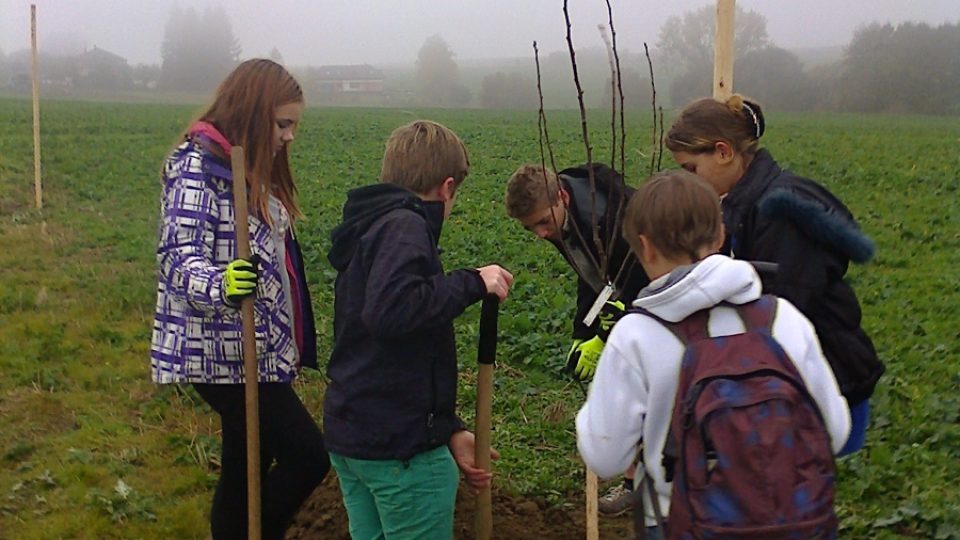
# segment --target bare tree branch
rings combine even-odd
[[[620,149],[620,155],[621,161],[619,171],[625,175],[625,144],[626,138],[625,119],[624,96],[622,84],[622,73],[620,63],[619,53],[617,48],[616,33],[613,21],[613,17],[612,8],[609,0],[606,1],[608,12],[608,20],[612,38],[612,49],[614,55],[617,79],[617,90],[619,95],[620,105],[620,126],[621,130]],[[610,166],[614,166],[613,159]]]
[[[614,57],[613,49],[613,45],[607,32],[607,28],[603,25],[598,25],[598,29],[606,47],[610,72],[610,98],[611,116],[610,120],[611,136],[611,156],[609,162],[612,168],[616,162],[617,148],[616,142],[617,138],[616,134],[617,104],[617,68]]]
[[[542,81],[539,57],[539,50],[536,40],[533,44],[537,77],[537,86],[539,102],[539,112],[538,121],[540,132],[540,143],[541,165],[546,168],[544,150],[545,145],[550,157],[550,163],[552,168],[556,169],[555,159],[547,128],[547,121],[544,106],[542,87]]]
[[[619,191],[617,211],[611,224],[608,211],[607,228],[608,232],[607,245],[612,246],[620,233],[623,213],[626,202],[626,194],[624,188],[626,183],[625,144],[626,138],[624,101],[624,96],[622,84],[622,76],[618,50],[616,44],[616,34],[613,17],[612,7],[610,1],[606,0],[608,15],[608,22],[612,37],[610,47],[613,54],[617,88],[620,101],[620,126],[621,130],[620,147],[620,164],[619,171],[623,179],[623,183],[616,186]],[[612,283],[618,283],[620,276],[628,265],[632,268],[636,258],[626,255],[620,265]],[[611,144],[616,145],[615,134]],[[610,167],[616,167],[613,159]],[[612,256],[612,247],[608,256]]]
[[[541,167],[544,171],[544,188],[548,195],[549,202],[550,188],[546,172],[546,157],[544,147],[549,154],[551,169],[556,172],[556,166],[555,159],[547,128],[547,121],[543,103],[542,80],[539,58],[539,50],[536,40],[533,43],[537,78],[537,86],[539,101],[539,112],[538,121],[540,148]],[[570,262],[578,276],[583,274],[577,266],[570,254],[569,249],[565,242],[561,239],[559,245],[566,259]],[[556,230],[560,230],[561,224],[558,223],[556,213],[552,204],[551,207],[551,218],[553,225]]]
[[[659,140],[659,145],[657,163],[657,171],[661,170],[661,163],[664,151],[663,149],[664,143],[664,118],[663,107],[659,106],[660,135]]]
[[[656,151],[658,138],[657,121],[656,89],[653,72],[652,62],[647,43],[644,42],[645,55],[648,63],[652,92],[651,103],[653,117],[652,120],[652,130],[653,136],[651,152],[651,159],[649,171],[649,176],[658,170],[655,166],[657,159],[657,153]],[[662,138],[662,131],[659,137]]]
[[[606,265],[607,261],[606,250],[601,241],[597,225],[596,212],[596,180],[592,165],[592,146],[590,145],[586,112],[583,100],[583,92],[579,77],[572,37],[568,6],[568,0],[564,0],[563,9],[566,26],[566,37],[577,94],[580,113],[582,134],[587,156],[587,166],[591,190],[591,221],[593,240],[598,252],[599,258],[602,262],[599,268],[602,276],[606,276]]]

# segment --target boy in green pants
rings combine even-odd
[[[349,519],[351,536],[356,540],[391,539],[452,539],[454,508],[460,468],[472,488],[489,486],[492,474],[474,466],[474,436],[455,414],[457,367],[453,322],[466,308],[492,293],[504,301],[514,277],[498,264],[444,273],[437,248],[442,224],[449,215],[469,168],[468,155],[459,137],[441,124],[420,120],[396,129],[387,141],[379,183],[350,191],[343,212],[343,222],[333,230],[329,261],[338,272],[335,285],[334,346],[328,366],[329,384],[324,401],[324,423],[331,460],[337,473]]]

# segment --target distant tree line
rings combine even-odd
[[[736,8],[734,89],[759,101],[771,110],[825,110],[863,112],[911,112],[927,114],[960,114],[960,22],[935,26],[919,23],[873,24],[858,29],[838,60],[807,67],[796,54],[776,46],[767,35],[766,20],[761,14]],[[107,90],[150,89],[191,94],[208,94],[238,62],[241,51],[225,9],[216,4],[199,12],[192,6],[173,8],[165,27],[160,65],[128,65],[125,59],[96,47],[74,56],[52,56],[41,51],[39,60],[41,84],[48,88],[89,88]],[[382,93],[364,97],[363,104],[504,109],[536,109],[540,103],[533,57],[470,64],[462,70],[450,45],[439,34],[427,38],[420,48],[413,69],[397,67],[383,70]],[[658,102],[665,107],[680,108],[691,100],[711,94],[715,11],[711,5],[664,21],[652,52]],[[612,99],[620,100],[604,47],[577,49],[577,65],[588,108],[609,108]],[[578,106],[567,51],[559,51],[540,56],[543,101],[547,108],[570,108]],[[645,55],[619,50],[625,109],[650,107],[651,87]],[[24,49],[5,54],[0,50],[0,86],[28,93],[30,82],[30,52]],[[305,91],[314,96],[323,89],[309,87],[316,78],[310,66],[292,69],[304,76]],[[282,63],[280,51],[274,48],[268,56]]]
[[[538,107],[539,101],[536,94],[535,83],[529,78],[517,72],[506,73],[499,71],[493,74],[485,76],[482,80],[479,97],[481,107],[493,109],[534,109]]]
[[[174,6],[166,25],[161,50],[161,65],[139,64],[131,67],[125,59],[112,52],[94,47],[76,55],[66,56],[50,55],[40,51],[38,60],[40,83],[47,90],[91,89],[115,91],[138,88],[193,93],[208,93],[238,64],[240,49],[225,10],[219,5],[214,5],[199,13],[191,6],[184,8]],[[5,56],[0,50],[0,86],[6,86],[18,92],[27,92],[31,83],[31,61],[29,49],[22,49]],[[271,54],[279,57],[279,51],[274,50]]]
[[[38,52],[39,81],[42,87],[49,91],[54,89],[56,94],[68,94],[71,89],[124,90],[136,87],[135,75],[140,66],[132,68],[122,57],[94,46],[80,53],[66,56]],[[4,56],[0,50],[0,86],[6,86],[20,93],[30,92],[32,82],[31,52],[27,49],[21,49]]]
[[[205,8],[201,15],[191,6],[180,8],[176,3],[166,24],[161,50],[160,87],[165,90],[192,92],[209,92],[239,63],[240,46],[233,33],[231,24],[224,8],[218,4]]]
[[[844,51],[843,58],[832,63],[807,69],[796,55],[772,44],[767,35],[765,18],[755,12],[738,9],[735,15],[735,43],[734,86],[737,91],[751,96],[772,109],[797,111],[810,109],[862,112],[912,112],[930,114],[960,114],[960,23],[932,27],[926,24],[906,23],[894,26],[873,24],[858,30]],[[714,29],[714,10],[710,5],[699,10],[669,19],[661,28],[658,45],[662,63],[681,66],[670,81],[669,94],[673,106],[679,107],[694,99],[711,94]]]
[[[734,89],[754,98],[774,111],[826,110],[860,112],[912,112],[928,114],[960,114],[960,23],[932,27],[926,24],[872,25],[858,29],[839,60],[807,68],[797,55],[775,45],[768,36],[765,17],[756,12],[736,8]],[[465,101],[474,106],[496,109],[533,109],[539,105],[533,61],[490,68],[468,87],[478,89],[477,99],[469,101],[452,50],[436,35],[422,47],[415,79],[422,103],[461,107]],[[667,20],[661,28],[653,57],[659,103],[676,109],[695,99],[712,94],[714,7],[707,6]],[[587,107],[609,108],[614,88],[605,49],[596,47],[577,50],[578,69]],[[567,51],[556,51],[540,58],[544,104],[548,108],[568,108],[578,106]],[[620,50],[624,104],[627,109],[650,107],[651,85],[644,55]],[[443,51],[432,72],[449,74],[442,77],[425,77],[423,69],[431,63],[424,51],[428,49]]]
[[[926,24],[906,23],[897,26],[873,24],[857,31],[838,70],[827,74],[826,80],[832,83],[832,107],[859,112],[911,112],[931,114],[947,113],[960,114],[960,23],[932,27]]]
[[[454,59],[454,54],[445,40],[440,35],[435,35],[428,38],[419,50],[416,62],[416,86],[417,94],[424,105],[462,107],[468,106],[472,98],[472,92],[462,84],[458,65]]]
[[[466,63],[466,70],[461,67],[448,43],[438,34],[426,39],[419,50],[414,71],[407,73],[397,70],[384,70],[387,78],[385,85],[391,103],[397,105],[416,105],[436,107],[478,107],[492,109],[535,109],[540,105],[533,59],[505,59],[498,62],[491,61],[482,66],[476,61]],[[568,54],[564,51],[552,53],[541,59],[541,73],[545,107],[550,108],[568,108],[577,106],[575,89],[571,78]],[[610,102],[611,76],[606,50],[599,48],[590,48],[577,51],[578,63],[585,92],[590,100],[588,107],[608,107]],[[640,70],[624,66],[622,77],[626,108],[649,107],[650,95],[649,79],[640,75]],[[624,65],[647,65],[641,56],[624,53]]]

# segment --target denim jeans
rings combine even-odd
[[[848,439],[838,455],[839,457],[851,454],[859,450],[864,446],[866,432],[869,422],[870,408],[869,403],[869,399],[865,399],[858,403],[850,405],[851,419],[851,430]]]

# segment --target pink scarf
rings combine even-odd
[[[232,145],[220,131],[211,123],[203,121],[197,121],[192,125],[188,131],[189,136],[201,135],[218,144],[229,158]]]

